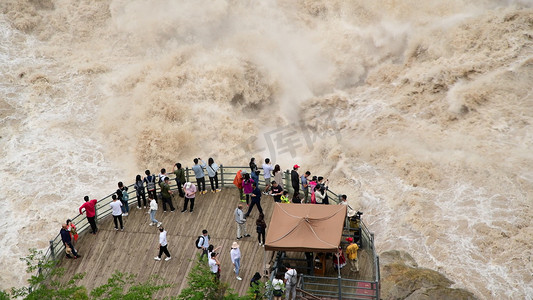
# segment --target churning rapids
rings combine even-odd
[[[300,0],[296,1],[110,0],[2,0],[0,4],[0,152],[3,209],[0,221],[0,289],[23,285],[27,276],[20,260],[30,247],[46,248],[50,238],[56,235],[65,219],[75,215],[84,195],[101,198],[114,190],[119,179],[130,184],[143,169],[170,168],[177,160],[191,167],[192,157],[212,157],[225,165],[246,165],[251,155],[259,159],[271,157],[285,169],[296,162],[311,173],[329,177],[333,189],[346,192],[352,205],[364,212],[364,219],[375,233],[378,250],[405,249],[424,267],[435,269],[482,299],[533,299],[533,126],[533,3],[529,1],[463,0],[439,1],[414,1]]]

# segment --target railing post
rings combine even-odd
[[[98,209],[97,204],[99,203],[95,204],[95,214],[94,218],[95,220],[95,224],[98,224]]]
[[[292,188],[292,184],[290,176],[290,174],[289,170],[286,170],[284,173],[284,179],[285,183],[283,187],[283,188],[287,190],[292,194],[294,192]]]
[[[223,166],[221,163],[219,170],[220,168],[221,178],[221,187],[224,188],[224,175],[223,170]]]
[[[189,177],[189,168],[187,167],[185,171],[186,175],[185,173],[186,177],[186,181],[189,182],[190,182]]]
[[[57,258],[55,256],[54,241],[52,240],[49,241],[50,245],[50,251],[51,255],[54,260]]]

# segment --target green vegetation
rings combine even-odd
[[[0,291],[0,300],[17,299],[52,299],[94,300],[105,299],[153,299],[155,293],[173,285],[165,283],[164,279],[158,276],[153,276],[143,282],[137,282],[137,275],[133,274],[123,273],[117,271],[108,279],[106,284],[96,287],[90,292],[79,282],[86,274],[77,274],[67,280],[61,280],[64,275],[64,269],[56,267],[57,261],[44,261],[41,251],[30,249],[30,253],[27,257],[21,258],[27,265],[27,272],[33,274],[28,282],[31,287],[13,288],[9,291]],[[179,300],[214,299],[235,300],[262,299],[265,294],[265,284],[261,283],[249,289],[246,296],[241,297],[226,283],[215,281],[205,260],[198,260],[187,276],[187,287],[176,297],[170,298]]]
[[[30,254],[26,257],[20,259],[25,261],[27,266],[27,272],[37,275],[32,275],[28,282],[31,287],[12,288],[10,292],[4,292],[0,293],[0,299],[21,298],[30,300],[51,299],[72,299],[76,300],[95,299],[152,299],[155,292],[170,287],[170,284],[165,284],[163,279],[156,276],[151,277],[146,281],[138,283],[136,279],[136,275],[116,272],[108,279],[107,283],[94,289],[89,293],[85,287],[78,284],[85,274],[76,274],[65,282],[61,280],[64,274],[64,269],[55,267],[58,261],[44,261],[41,251],[30,249]]]

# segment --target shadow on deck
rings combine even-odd
[[[124,218],[124,232],[114,230],[113,219],[110,215],[99,222],[99,231],[97,235],[83,233],[75,246],[82,257],[75,260],[62,258],[58,266],[65,268],[65,280],[77,273],[87,273],[80,283],[90,290],[105,283],[116,270],[138,275],[138,280],[143,281],[156,274],[175,286],[159,292],[154,297],[177,296],[187,284],[187,274],[194,264],[196,255],[202,252],[193,245],[196,239],[203,229],[207,229],[211,238],[211,242],[215,247],[222,246],[219,257],[221,264],[221,280],[228,283],[240,295],[244,295],[248,289],[250,280],[256,271],[262,273],[264,254],[269,259],[272,252],[266,252],[258,245],[255,221],[259,213],[256,207],[248,219],[247,230],[252,236],[239,241],[242,256],[240,275],[243,281],[237,281],[234,274],[229,252],[236,236],[236,224],[234,220],[234,211],[239,202],[239,191],[234,188],[227,188],[215,194],[209,192],[196,198],[194,213],[180,213],[184,200],[176,195],[172,199],[177,211],[163,213],[160,200],[156,217],[167,231],[168,248],[172,256],[170,261],[156,261],[152,258],[158,254],[159,231],[156,227],[148,225],[150,221],[147,209],[137,209],[135,205],[130,205],[130,215]],[[268,196],[263,196],[261,202],[265,215],[265,220],[269,225],[274,201]]]

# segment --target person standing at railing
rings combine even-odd
[[[304,175],[301,176],[301,185],[304,196],[303,203],[308,203],[309,187],[308,181],[308,177],[311,175],[310,171],[306,171]]]
[[[145,194],[144,184],[141,178],[141,175],[137,175],[134,187],[136,191],[136,195],[138,204],[137,209],[141,209],[141,197],[143,200],[144,208],[147,208],[146,193]]]
[[[316,204],[316,197],[315,193],[317,182],[317,176],[313,176],[311,180],[308,185],[311,192],[311,195],[310,200],[312,204]]]
[[[298,168],[299,170],[300,166],[296,164],[293,166],[293,170],[291,172],[291,184],[294,191],[293,196],[294,199],[295,197],[295,196],[299,194],[300,182],[300,177],[298,173]]]
[[[75,244],[75,242],[77,242],[79,236],[77,232],[76,226],[75,225],[72,221],[71,219],[67,219],[66,222],[68,229],[71,235],[71,239],[72,237],[74,241],[71,243]]]
[[[159,179],[158,183],[164,182],[165,177],[168,177],[166,173],[166,169],[164,168],[163,167],[160,171],[160,174],[158,176]]]
[[[110,204],[112,211],[113,218],[114,220],[115,230],[119,230],[118,227],[117,221],[119,221],[120,225],[120,229],[122,232],[124,228],[123,223],[122,215],[122,211],[121,206],[122,208],[122,203],[117,199],[117,195],[113,193],[112,197],[112,201]]]
[[[272,172],[272,180],[276,182],[283,187],[283,173],[281,170],[280,166],[277,164],[276,164]]]
[[[179,196],[183,198],[184,197],[184,193],[182,187],[185,183],[186,182],[185,175],[185,171],[182,167],[181,163],[176,163],[174,167],[174,171],[173,171],[176,177],[177,178],[175,178],[179,195]]]
[[[67,258],[72,258],[72,256],[68,253],[72,253],[74,255],[74,259],[75,258],[81,257],[80,256],[76,251],[73,245],[72,246],[72,241],[70,233],[68,230],[68,225],[63,223],[61,231],[60,229],[60,234],[63,244],[65,245],[66,255]],[[69,252],[68,248],[69,249],[71,250]]]
[[[181,212],[183,213],[187,211],[189,200],[190,202],[190,211],[192,214],[194,207],[195,197],[197,190],[196,186],[192,183],[190,182],[186,182],[183,189],[185,195],[184,200],[184,207],[182,211]]]
[[[156,190],[156,184],[155,175],[151,175],[150,171],[148,170],[145,171],[146,176],[143,181],[146,183],[146,187],[149,195],[153,195],[152,196],[153,199],[157,199]]]
[[[175,209],[172,202],[172,198],[171,196],[173,193],[170,188],[169,182],[169,178],[167,177],[166,176],[160,184],[163,207],[163,212],[167,212],[167,203],[172,213],[176,210]]]
[[[347,208],[347,217],[351,218],[352,217],[355,215],[356,211],[348,204],[347,200],[347,196],[345,195],[341,195],[341,203],[340,201],[339,205],[345,205]]]
[[[320,203],[325,204],[329,204],[329,199],[327,193],[329,181],[329,178],[324,181],[323,177],[319,176],[315,190],[319,189],[319,191],[318,195],[315,191],[316,200],[318,204],[320,199]]]
[[[127,191],[129,189],[125,186],[124,186],[122,182],[118,182],[118,188],[116,192],[118,199],[122,204],[122,208],[121,206],[122,212],[122,216],[128,216],[129,214],[129,195]]]
[[[269,158],[267,158],[266,157],[265,162],[262,166],[263,170],[263,174],[265,182],[265,188],[263,192],[266,196],[270,188],[271,177],[272,177],[271,173],[274,169],[271,164]]]
[[[322,186],[318,185],[314,188],[315,201],[316,199],[316,204],[327,204],[323,202],[326,197],[327,196],[325,190],[320,187]]]
[[[239,192],[239,200],[242,201],[245,199],[243,191],[243,178],[245,174],[247,174],[248,173],[244,170],[241,170],[237,171],[236,175],[233,181],[233,184],[238,188]]]
[[[88,221],[91,227],[91,234],[96,234],[98,230],[95,220],[96,213],[95,206],[98,200],[94,199],[93,199],[89,201],[89,198],[90,197],[86,196],[84,197],[85,203],[80,206],[79,211],[80,214],[83,214],[82,209],[84,209]]]
[[[205,184],[205,175],[203,171],[203,169],[206,165],[204,161],[199,158],[194,158],[194,164],[195,164],[192,168],[193,172],[194,172],[197,183],[198,191],[201,195],[206,193]],[[201,164],[198,164],[200,160]]]
[[[212,193],[218,192],[222,191],[219,189],[218,180],[218,175],[217,171],[219,170],[219,166],[215,163],[213,158],[208,158],[208,163],[206,168],[210,182]]]
[[[249,164],[251,172],[251,174],[250,172],[252,178],[259,186],[259,177],[260,171],[259,171],[257,166],[255,162],[255,158],[253,157],[252,157]]]
[[[282,186],[275,181],[272,182],[272,187],[271,194],[273,197],[275,202],[281,203],[281,197],[283,194],[283,190]]]

